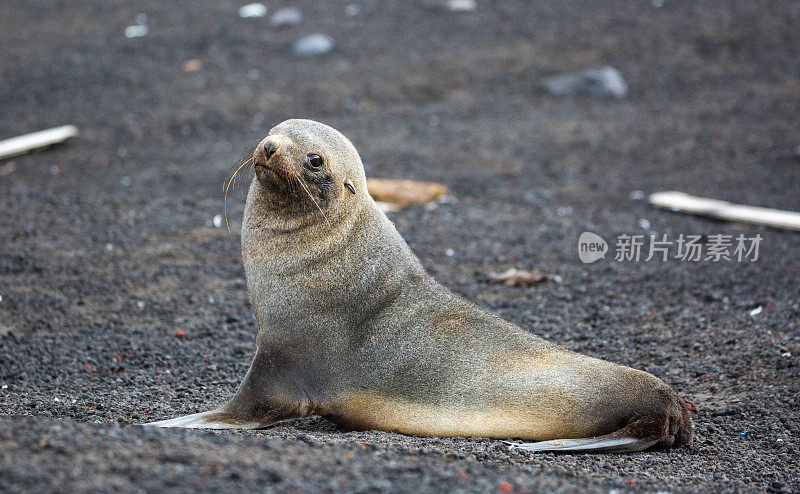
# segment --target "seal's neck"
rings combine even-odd
[[[250,190],[242,228],[242,251],[250,298],[259,327],[259,344],[307,338],[329,342],[323,348],[334,348],[355,334],[369,315],[390,306],[410,277],[421,280],[424,276],[424,270],[392,224],[369,197],[358,197],[346,214],[341,211],[328,222],[298,223],[292,224],[274,216],[278,213],[266,209],[259,200],[259,185],[255,184]]]
[[[301,214],[295,214],[285,209],[275,206],[274,202],[268,200],[267,193],[258,180],[254,180],[249,191],[244,214],[242,233],[242,249],[244,262],[257,259],[268,263],[264,267],[275,274],[290,274],[301,270],[310,263],[317,264],[343,248],[357,223],[363,222],[370,206],[375,206],[369,197],[353,202],[347,211],[330,211],[326,213],[320,210],[315,210]]]

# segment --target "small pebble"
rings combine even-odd
[[[763,307],[759,305],[760,306],[753,308],[755,309],[750,310],[749,315],[752,317],[754,317],[758,315],[763,311]]]
[[[219,214],[218,214],[214,216],[213,221],[213,225],[218,228],[222,227],[223,221],[223,215]]]
[[[345,8],[345,16],[350,18],[358,16],[361,12],[361,7],[357,4],[348,4]]]
[[[197,59],[191,59],[184,62],[183,66],[183,70],[187,72],[192,72],[199,71],[202,67],[202,62]]]
[[[645,196],[644,192],[639,190],[634,190],[629,194],[629,198],[632,200],[643,200]]]
[[[581,73],[565,74],[552,76],[544,79],[542,84],[545,89],[556,95],[566,95],[581,94],[596,97],[611,97],[622,98],[628,93],[628,87],[620,73],[612,67],[608,66],[598,69],[587,70]]]
[[[135,38],[142,37],[146,36],[149,32],[149,27],[144,24],[138,24],[136,25],[132,25],[125,28],[125,36],[128,38]]]
[[[452,249],[447,249],[445,252],[446,255],[450,257],[454,256],[455,255],[455,251]]]
[[[131,185],[131,181],[130,177],[126,176],[123,176],[120,181],[120,183],[123,187],[127,187]]]
[[[140,309],[144,308],[145,304],[143,301],[138,301],[136,305]]]
[[[261,112],[257,112],[253,117],[251,121],[251,129],[255,131],[259,130],[261,127],[266,118],[266,116]]]
[[[187,336],[187,332],[181,329],[179,329],[174,332],[174,337],[179,338],[183,338]]]
[[[109,252],[114,250],[115,248],[113,244],[109,243],[108,242],[105,246],[106,250],[109,251]]]
[[[318,33],[314,33],[301,38],[294,43],[293,51],[296,55],[303,56],[321,55],[329,52],[333,49],[334,45],[333,39],[326,35]]]
[[[281,27],[298,25],[302,22],[303,18],[302,12],[298,9],[294,7],[279,8],[270,18],[270,25],[273,27]]]
[[[13,173],[16,169],[16,163],[12,161],[11,162],[1,165],[0,166],[0,177],[9,175],[9,174]]]
[[[651,223],[646,219],[640,219],[638,223],[641,228],[646,230],[650,229],[651,225]]]
[[[520,287],[529,287],[541,282],[550,281],[556,281],[556,276],[542,272],[536,269],[531,271],[521,270],[512,267],[501,273],[490,273],[489,280],[494,283],[502,283],[509,286]],[[561,282],[559,276],[558,282]]]
[[[263,4],[259,3],[252,3],[243,6],[239,9],[239,13],[240,17],[245,18],[253,18],[262,17],[266,15],[267,9]]]
[[[477,4],[475,0],[448,0],[446,4],[448,9],[455,12],[464,12],[473,11],[477,8]]]

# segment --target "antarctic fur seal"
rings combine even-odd
[[[347,428],[384,430],[424,436],[477,436],[535,441],[516,445],[534,451],[599,451],[630,452],[690,443],[694,430],[688,406],[663,382],[651,374],[569,351],[535,336],[457,296],[431,279],[390,221],[368,195],[362,161],[350,141],[333,128],[311,120],[292,119],[279,124],[259,143],[252,157],[256,176],[249,189],[242,227],[241,242],[249,295],[258,325],[257,352],[247,374],[232,399],[219,409],[149,424],[164,427],[211,428],[262,428],[283,420],[320,414]]]

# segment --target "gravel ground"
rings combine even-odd
[[[266,19],[241,19],[236,2],[9,1],[0,2],[0,137],[71,123],[80,127],[81,136],[65,145],[0,163],[0,492],[87,490],[448,491],[800,491],[799,415],[800,297],[799,234],[656,211],[630,193],[675,190],[770,207],[800,210],[800,4],[795,1],[678,1],[538,2],[479,2],[476,12],[450,12],[434,3],[357,0],[361,13],[345,16],[347,2],[295,2],[306,16],[300,26],[272,29]],[[243,204],[241,186],[228,199],[231,234],[211,221],[223,211],[222,182],[271,126],[289,117],[315,117],[352,137],[371,175],[440,181],[451,187],[454,199],[435,208],[413,207],[390,216],[428,270],[452,290],[541,336],[582,352],[653,372],[699,406],[696,442],[686,449],[630,455],[528,455],[484,439],[424,439],[386,433],[343,431],[322,418],[299,420],[260,432],[222,432],[143,429],[132,424],[206,409],[230,397],[249,364],[256,330],[247,299],[237,237]],[[621,234],[762,235],[758,261],[685,262],[579,262],[576,238],[589,230],[611,241]],[[538,83],[548,75],[606,65],[617,67],[631,88],[623,100],[551,96]],[[558,274],[560,281],[522,288],[488,283],[489,274],[513,267]],[[337,41],[333,52],[301,59],[291,54],[293,40],[317,31]],[[128,40],[123,33],[141,11],[147,14],[148,36]],[[184,70],[186,60],[200,60],[200,70]]]

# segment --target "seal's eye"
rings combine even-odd
[[[321,168],[325,160],[319,155],[314,153],[307,154],[307,160],[308,166],[312,169],[317,170]]]

